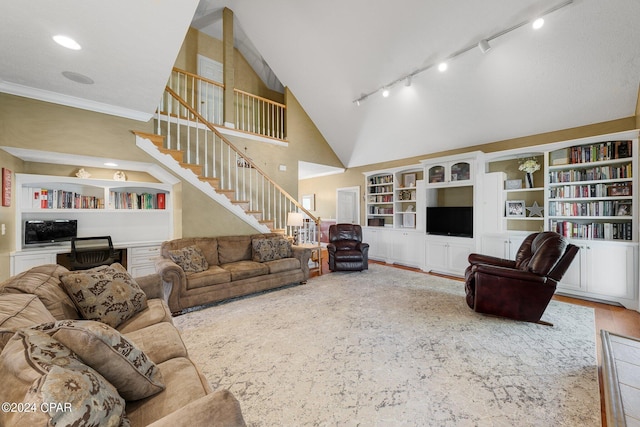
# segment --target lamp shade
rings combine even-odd
[[[299,227],[303,226],[303,222],[304,218],[302,213],[296,212],[289,212],[288,214],[287,221],[287,225],[293,227]]]

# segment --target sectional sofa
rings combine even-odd
[[[114,264],[80,272],[70,272],[60,265],[42,265],[10,278],[0,285],[0,402],[4,402],[0,414],[0,426],[51,425],[149,426],[245,426],[239,403],[228,390],[213,390],[190,358],[165,302],[160,276],[154,275],[133,279],[120,264]]]

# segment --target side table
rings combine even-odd
[[[311,249],[311,260],[318,266],[312,270],[317,270],[319,275],[322,275],[322,246],[317,244],[309,243],[299,244],[298,246],[305,248]]]

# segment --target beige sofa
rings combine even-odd
[[[310,249],[292,245],[283,235],[275,233],[265,233],[252,235],[191,238],[182,238],[164,242],[161,247],[161,255],[156,261],[156,271],[162,278],[168,298],[168,304],[172,313],[178,313],[187,308],[216,302],[261,291],[281,287],[288,284],[305,282],[309,276],[309,265]]]
[[[177,329],[173,326],[170,313],[164,299],[162,284],[158,274],[132,279],[118,263],[84,272],[70,272],[60,265],[41,265],[0,283],[0,401],[4,402],[0,416],[0,425],[86,425],[179,426],[244,425],[239,404],[230,392],[223,390],[213,392],[208,383],[191,360]],[[96,316],[102,316],[103,321],[97,321]]]

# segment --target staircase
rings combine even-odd
[[[194,95],[202,84],[198,76],[190,75],[188,80],[183,79],[171,80],[166,88],[155,118],[155,134],[135,132],[137,145],[173,172],[199,189],[207,196],[213,199],[260,232],[275,232],[291,234],[291,229],[287,230],[287,219],[289,212],[299,212],[305,214],[315,225],[314,229],[319,229],[320,221],[298,203],[297,200],[266,175],[251,159],[239,150],[210,122],[198,111],[203,111],[199,97]],[[210,112],[215,105],[207,106],[205,111]],[[220,117],[220,114],[207,114],[208,117]],[[175,87],[181,94],[171,87]]]

